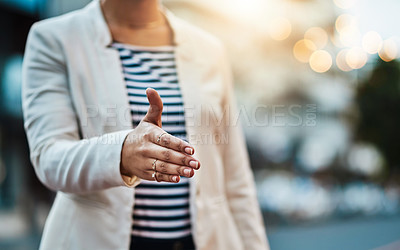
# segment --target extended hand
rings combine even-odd
[[[137,176],[142,179],[172,182],[179,182],[180,176],[191,177],[194,175],[194,169],[198,170],[200,166],[200,162],[193,157],[194,149],[190,144],[165,132],[161,127],[161,118],[163,107],[162,101],[158,93],[154,89],[148,88],[146,94],[150,104],[147,114],[134,130],[129,134],[125,140],[122,150],[121,173],[127,176]]]

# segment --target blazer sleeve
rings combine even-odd
[[[36,173],[41,182],[52,190],[73,193],[85,193],[120,186],[127,185],[120,173],[121,149],[129,130],[112,133],[88,139],[80,139],[78,120],[73,105],[69,90],[67,71],[63,49],[59,42],[48,28],[44,29],[39,22],[32,26],[28,37],[23,64],[22,102],[23,106],[24,124],[31,153],[30,157]],[[140,181],[136,178],[130,183],[130,187],[136,185]]]
[[[253,175],[250,166],[244,137],[241,125],[239,121],[239,115],[234,95],[232,78],[228,61],[224,53],[219,65],[223,65],[224,85],[224,91],[225,95],[223,99],[224,121],[224,126],[223,128],[227,141],[224,145],[223,156],[226,181],[226,188],[227,196],[230,208],[244,244],[244,249],[249,250],[269,249],[269,246],[259,206],[257,199],[255,185]]]

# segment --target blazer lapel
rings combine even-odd
[[[130,111],[129,102],[119,54],[117,50],[111,47],[113,41],[112,36],[101,9],[100,0],[93,0],[87,7],[91,23],[91,30],[93,37],[93,45],[96,49],[96,58],[98,58],[97,63],[101,72],[98,73],[102,76],[99,81],[98,87],[102,88],[102,93],[100,105],[108,105],[101,108],[110,108],[110,112],[116,112],[116,125],[115,130],[130,129],[133,127],[132,123],[132,119]]]

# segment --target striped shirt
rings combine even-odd
[[[121,60],[134,127],[138,125],[147,112],[149,105],[145,91],[149,87],[154,88],[160,95],[164,106],[162,114],[162,128],[167,132],[186,141],[186,135],[183,103],[176,70],[174,48],[173,46],[148,47],[133,46],[119,43],[113,43],[113,47],[118,50]],[[135,204],[133,210],[132,236],[136,237],[158,239],[174,239],[186,237],[191,235],[191,227],[189,207],[189,178],[181,177],[180,183],[171,183],[150,181],[144,180],[135,188]]]

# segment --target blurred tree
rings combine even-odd
[[[389,169],[390,173],[400,170],[400,152],[399,154],[400,145],[400,63],[396,61],[386,62],[379,59],[375,68],[372,72],[371,77],[360,84],[358,90],[356,100],[359,106],[360,114],[360,118],[356,134],[357,140],[367,141],[376,145],[382,153],[386,161],[386,164]]]

